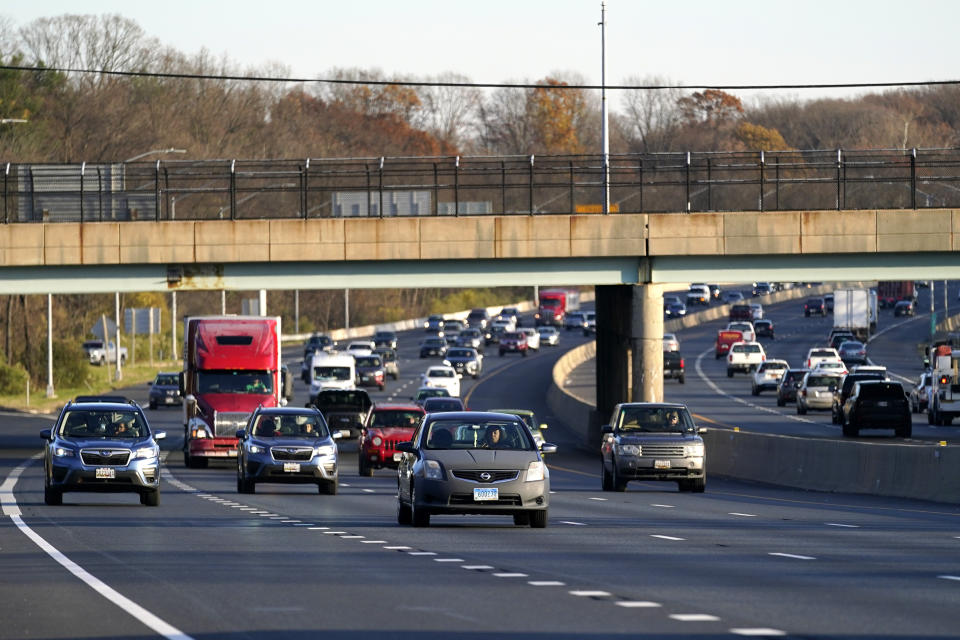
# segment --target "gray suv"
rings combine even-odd
[[[676,481],[680,491],[704,492],[706,481],[704,442],[699,434],[704,431],[696,426],[686,407],[681,404],[659,403],[623,403],[615,406],[610,424],[602,427],[603,439],[601,447],[602,467],[602,490],[607,491],[625,491],[629,480],[653,480]]]
[[[61,505],[64,492],[73,491],[102,492],[133,492],[139,494],[141,505],[159,506],[160,494],[160,469],[158,441],[167,435],[162,431],[152,431],[141,408],[133,402],[70,402],[61,410],[55,426],[41,431],[41,436],[44,440],[44,500],[47,505]]]

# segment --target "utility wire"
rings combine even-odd
[[[940,80],[895,82],[849,83],[782,84],[770,85],[721,85],[705,84],[683,85],[581,85],[525,83],[489,83],[355,79],[333,78],[287,78],[264,76],[172,73],[83,69],[52,67],[32,67],[12,65],[0,65],[0,70],[27,72],[53,72],[75,74],[92,74],[145,78],[290,83],[425,87],[493,88],[546,89],[569,90],[688,90],[763,90],[798,89],[880,88],[960,85],[960,80]]]

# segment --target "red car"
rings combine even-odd
[[[415,430],[425,412],[423,408],[413,404],[379,404],[373,406],[368,413],[359,439],[359,475],[368,477],[373,475],[373,469],[388,467],[396,469],[402,454],[395,448],[399,442],[409,442],[412,438]]]
[[[506,353],[521,353],[523,356],[527,356],[528,347],[527,338],[524,333],[514,331],[505,333],[500,337],[499,348],[499,355],[502,356]]]

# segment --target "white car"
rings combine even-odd
[[[732,377],[736,371],[751,372],[759,368],[766,359],[766,354],[761,344],[753,341],[740,341],[732,344],[727,355],[727,377]]]
[[[453,367],[444,365],[430,366],[421,376],[421,387],[436,387],[445,388],[452,397],[460,397],[460,378]]]
[[[503,327],[503,333],[516,331],[516,327],[513,321],[505,319],[500,319],[498,318],[491,323],[490,327]]]
[[[842,363],[842,360],[837,350],[829,347],[816,347],[809,350],[805,362],[805,368],[812,369],[816,367],[819,362],[826,361],[833,361]]]
[[[526,335],[528,349],[536,351],[540,350],[541,341],[539,332],[535,329],[531,327],[527,327],[525,328],[518,328],[517,331]]]
[[[729,322],[725,330],[736,331],[740,331],[742,335],[742,340],[745,342],[754,342],[756,339],[755,329],[752,322],[739,321]]]
[[[375,343],[372,340],[368,341],[354,341],[349,343],[346,351],[352,355],[370,355],[376,347]]]
[[[762,304],[758,303],[750,303],[752,317],[754,321],[758,320],[763,319],[764,313]]]
[[[825,360],[820,360],[812,370],[814,371],[841,375],[845,375],[849,372],[845,364],[841,361]]]
[[[555,327],[544,325],[537,328],[541,344],[545,344],[549,346],[556,346],[559,342],[560,334]]]
[[[679,342],[675,334],[671,333],[665,333],[663,336],[663,351],[679,351]]]
[[[776,390],[783,374],[789,367],[787,360],[774,359],[764,361],[759,368],[754,371],[751,391],[754,396],[758,395],[761,391],[770,389]]]

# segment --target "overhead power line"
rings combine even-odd
[[[536,83],[490,83],[390,80],[331,78],[292,78],[244,75],[171,73],[155,72],[82,69],[55,67],[32,67],[12,65],[0,65],[0,70],[30,72],[52,72],[76,74],[91,74],[148,78],[286,83],[304,83],[327,84],[383,86],[432,87],[548,89],[571,90],[723,90],[728,91],[743,90],[816,89],[873,88],[960,85],[960,80],[943,80],[853,83],[780,84],[770,85],[755,84],[741,85],[705,84],[678,85],[674,84],[652,85],[559,85]]]

